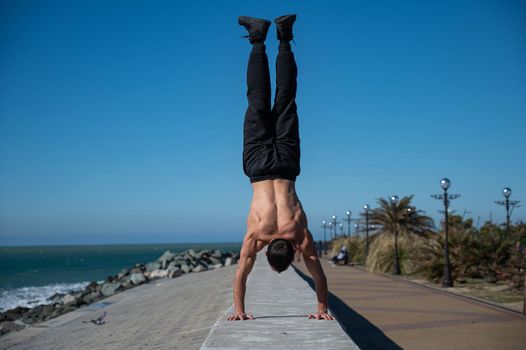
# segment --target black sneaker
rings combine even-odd
[[[289,41],[293,39],[292,28],[294,23],[296,19],[296,14],[289,14],[291,15],[286,15],[278,17],[274,19],[277,29],[277,36],[278,40],[282,41]]]
[[[265,42],[267,34],[271,22],[267,20],[245,16],[239,16],[238,21],[239,25],[241,25],[245,27],[249,34],[243,37],[248,37],[251,44],[255,42]]]

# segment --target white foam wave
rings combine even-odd
[[[90,282],[80,282],[78,283],[61,283],[36,287],[24,287],[13,289],[0,289],[0,312],[15,308],[18,306],[32,308],[39,305],[45,304],[49,304],[52,302],[47,299],[57,293],[68,293],[83,290]]]

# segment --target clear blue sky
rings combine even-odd
[[[296,185],[315,237],[320,238],[320,222],[335,213],[341,217],[348,208],[356,214],[365,202],[374,205],[376,197],[415,194],[414,203],[437,220],[441,203],[429,197],[431,193],[440,193],[439,180],[446,175],[452,182],[451,192],[463,194],[452,206],[460,213],[469,210],[474,218],[504,220],[504,209],[494,204],[505,185],[513,189],[512,199],[521,199],[525,205],[514,212],[513,220],[526,219],[526,143],[526,3],[522,1],[245,1],[11,1],[0,1],[0,245],[148,242],[241,241],[252,190],[241,169],[242,123],[246,106],[245,89],[246,64],[250,47],[237,23],[238,14],[270,18],[289,13],[297,13],[295,52],[299,68],[298,101],[302,142],[302,173]],[[272,76],[277,45],[273,26],[267,43]]]

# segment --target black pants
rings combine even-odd
[[[295,60],[289,44],[280,44],[279,51],[276,61],[276,87],[274,105],[271,109],[271,97],[270,78],[267,55],[263,44],[255,44],[252,49],[249,59],[247,73],[247,88],[248,107],[245,115],[244,126],[243,166],[245,174],[254,182],[271,179],[286,179],[294,181],[300,172],[300,145],[297,109],[295,100],[297,87],[297,69]]]

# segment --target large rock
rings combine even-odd
[[[119,280],[126,276],[130,273],[130,270],[127,268],[123,268],[125,269],[122,269],[120,273],[117,275],[117,279],[119,279]]]
[[[76,310],[77,308],[78,310],[78,306],[72,303],[70,304],[65,304],[63,307],[63,313],[65,313]]]
[[[215,258],[220,258],[218,259],[222,258],[222,252],[219,250],[215,250],[213,254],[211,256]]]
[[[207,269],[207,268],[200,264],[192,268],[192,272],[199,272],[206,271]]]
[[[155,262],[150,262],[145,265],[145,272],[149,272],[160,269],[161,267],[161,263],[157,261],[153,261]]]
[[[131,280],[131,278],[132,274],[129,274],[120,280],[120,281],[122,284],[124,289],[129,289],[133,287],[134,285]],[[139,274],[143,274],[142,272]]]
[[[114,294],[115,294],[115,292],[123,288],[121,283],[120,282],[116,282],[114,283],[107,283],[103,284],[101,291],[102,295],[106,296],[110,296]]]
[[[184,263],[182,265],[181,263],[180,269],[181,269],[184,274],[185,272],[185,274],[190,272],[191,271],[191,267],[188,264]]]
[[[41,312],[39,316],[39,320],[46,320],[52,318],[55,311],[55,307],[52,305],[44,305]]]
[[[53,314],[54,310],[55,309],[53,305],[38,305],[27,312],[22,316],[21,320],[25,322],[26,323],[34,323],[42,321],[49,317]]]
[[[18,306],[18,307],[6,311],[2,313],[0,313],[0,322],[11,321],[18,319],[24,314],[30,310],[30,308]]]
[[[59,304],[60,305],[56,305],[54,312],[53,310],[52,318],[62,315],[65,311],[66,310],[63,306]]]
[[[142,273],[144,272],[144,268],[140,268],[137,267],[133,268],[130,272],[128,276],[129,276],[135,273]]]
[[[143,273],[132,273],[129,278],[131,282],[135,285],[139,285],[144,283],[148,281],[147,280]]]
[[[203,256],[206,260],[210,255],[208,250],[202,250],[196,253],[196,254],[199,258],[203,258]]]
[[[76,295],[72,294],[67,294],[64,296],[63,303],[65,304],[76,303],[77,297]]]
[[[47,299],[49,301],[54,303],[58,302],[62,302],[64,297],[67,294],[63,293],[55,293]]]
[[[3,335],[12,332],[21,330],[25,328],[25,326],[20,324],[18,324],[12,321],[6,321],[0,324],[0,335]]]
[[[82,299],[82,301],[86,304],[90,304],[100,299],[101,294],[100,296],[99,292],[94,292],[83,296]]]
[[[205,261],[202,259],[198,260],[198,265],[202,265],[205,269],[208,269],[209,264]]]
[[[134,287],[135,286],[131,281],[127,281],[127,282],[123,284],[123,288],[126,289],[130,289]]]
[[[86,288],[90,291],[92,291],[90,292],[96,291],[100,289],[100,285],[95,281],[91,281],[87,287]]]
[[[168,270],[158,269],[150,272],[145,272],[144,276],[145,275],[148,278],[152,280],[162,278],[166,278],[168,275]]]
[[[199,257],[194,250],[190,249],[186,252],[185,257],[187,259],[195,259],[199,258]]]
[[[138,263],[134,265],[134,269],[141,269],[139,270],[144,271],[145,268],[144,264],[140,263]],[[133,271],[134,270],[130,271],[133,272]]]
[[[34,323],[38,321],[38,317],[40,313],[42,310],[43,305],[39,305],[31,309],[27,312],[23,314],[21,320],[26,323],[29,324]]]
[[[159,257],[157,261],[161,264],[161,268],[163,269],[165,269],[167,268],[169,263],[171,262],[175,259],[176,255],[169,251],[165,251],[161,257]]]
[[[228,266],[232,265],[233,261],[232,257],[228,257],[225,259],[224,266]]]
[[[176,265],[180,265],[184,263],[186,263],[186,261],[184,257],[182,256],[178,256],[174,261],[174,262]]]
[[[180,276],[184,273],[183,272],[180,268],[176,267],[175,268],[169,269],[168,272],[168,277],[171,278],[175,278]]]
[[[221,264],[222,266],[223,262],[220,258],[216,258],[212,257],[209,260],[209,264],[214,264],[212,265]]]

